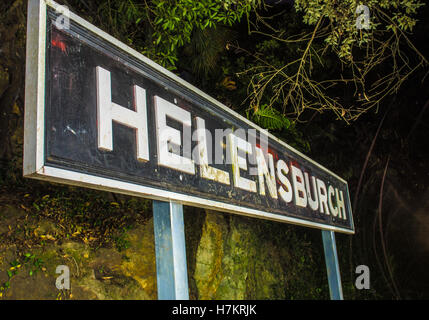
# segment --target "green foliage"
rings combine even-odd
[[[38,215],[45,217],[56,222],[60,227],[55,234],[41,235],[39,237],[46,240],[59,241],[66,238],[82,241],[94,248],[105,246],[109,247],[114,246],[120,251],[129,248],[129,242],[126,238],[126,232],[137,222],[143,222],[147,220],[151,211],[149,200],[124,197],[112,201],[106,193],[102,194],[94,191],[87,191],[81,190],[74,192],[65,189],[57,192],[46,195],[34,201],[32,205]]]
[[[225,49],[229,41],[233,40],[234,34],[229,27],[219,26],[215,28],[206,28],[203,30],[195,30],[188,45],[184,46],[182,52],[184,56],[182,59],[185,60],[177,65],[179,68],[190,69],[198,78],[207,78],[211,72],[215,70],[219,60],[220,56]]]
[[[75,5],[88,15],[89,20],[103,26],[107,31],[136,49],[154,61],[171,70],[175,71],[180,49],[191,43],[193,36],[209,29],[216,29],[222,26],[232,26],[250,13],[252,9],[258,6],[259,0],[207,0],[203,1],[187,0],[155,0],[149,1],[127,0],[97,0],[86,3],[75,1]]]
[[[127,238],[127,230],[128,232],[131,228],[131,226],[125,226],[127,227],[123,227],[118,236],[113,236],[113,240],[115,244],[116,249],[120,252],[129,248],[130,246],[130,242]]]
[[[267,104],[263,104],[261,107],[254,110],[253,115],[253,120],[264,128],[269,130],[273,130],[288,129],[291,123],[288,119],[277,110],[272,107],[268,106]]]
[[[254,61],[240,73],[249,76],[248,97],[251,107],[257,111],[264,103],[294,120],[305,121],[311,116],[308,111],[324,112],[329,111],[334,113],[337,119],[343,120],[349,124],[371,109],[379,107],[382,101],[399,90],[400,86],[417,70],[428,67],[428,60],[411,41],[410,34],[417,22],[416,14],[423,5],[421,0],[395,1],[373,0],[363,3],[353,0],[336,1],[332,0],[297,0],[292,7],[274,15],[268,10],[256,10],[250,33],[264,38],[249,48],[235,47],[246,54],[253,53]],[[357,5],[365,5],[369,10],[369,29],[358,28],[357,22],[362,12],[356,12]],[[296,17],[300,15],[303,25],[298,24]]]
[[[386,30],[399,31],[411,31],[415,25],[417,21],[415,17],[419,8],[425,4],[419,0],[371,0],[367,1],[345,0],[340,1],[314,0],[295,0],[295,6],[296,10],[303,13],[303,22],[309,25],[316,25],[318,21],[324,18],[329,19],[329,33],[325,40],[328,45],[336,52],[339,58],[351,61],[353,53],[353,48],[356,44],[359,48],[365,47],[370,44],[374,37],[374,32]],[[358,18],[356,11],[357,5],[366,5],[369,9],[369,30],[365,31],[359,30],[356,26],[356,22]]]
[[[11,281],[17,276],[20,271],[27,269],[29,275],[32,276],[37,272],[43,269],[43,260],[30,253],[25,253],[21,258],[16,259],[9,263],[10,267],[6,271],[8,277],[7,281],[3,283],[0,287],[0,298],[4,296],[2,295],[9,289],[11,285]]]
[[[249,14],[250,10],[255,6],[255,0],[208,0],[204,1],[184,0],[173,1],[157,0],[153,0],[147,8],[152,18],[151,25],[153,29],[152,40],[153,46],[147,48],[144,52],[147,56],[157,61],[162,65],[170,69],[175,69],[175,65],[178,59],[178,49],[191,42],[192,37],[195,32],[200,32],[210,28],[215,28],[219,25],[231,26],[235,23],[240,21],[243,16]]]

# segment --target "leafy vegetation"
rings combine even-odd
[[[33,202],[33,206],[36,210],[38,216],[44,217],[56,222],[59,227],[53,235],[48,234],[40,236],[42,240],[78,239],[94,248],[102,246],[114,246],[120,251],[127,248],[129,244],[126,238],[126,231],[130,230],[133,224],[138,222],[143,223],[150,217],[151,209],[151,203],[147,200],[139,200],[134,198],[112,199],[96,192],[80,191],[71,192],[65,189],[50,195],[48,194]]]
[[[256,17],[250,32],[265,38],[260,47],[252,50],[255,63],[243,71],[251,76],[249,95],[250,107],[257,112],[262,105],[266,104],[288,116],[305,121],[314,113],[333,112],[337,118],[350,123],[371,109],[376,108],[391,95],[397,93],[402,83],[418,70],[427,68],[428,60],[414,45],[409,37],[417,22],[416,15],[425,4],[419,0],[397,1],[388,1],[378,0],[362,2],[351,0],[343,1],[299,0],[294,2],[294,9],[290,6],[275,14],[272,8],[266,7],[260,12],[255,12]],[[367,28],[358,28],[357,24],[362,17],[357,5],[365,5],[369,15]],[[272,53],[266,58],[266,50],[277,52],[276,59],[272,60]],[[277,59],[285,53],[288,59]],[[303,25],[296,21],[302,16]]]
[[[126,0],[108,1],[97,0],[90,3],[84,1],[78,6],[86,11],[97,13],[97,22],[99,22],[115,35],[129,43],[137,46],[145,55],[171,70],[175,70],[180,48],[190,43],[195,33],[203,33],[208,29],[215,29],[220,26],[232,26],[250,13],[251,9],[257,5],[255,0],[207,0],[202,2],[190,0],[168,1],[161,0],[145,1]]]
[[[14,261],[10,262],[10,266],[8,270],[6,270],[7,275],[9,279],[0,286],[0,298],[2,298],[4,294],[10,287],[13,279],[20,271],[27,270],[30,277],[35,274],[39,271],[47,271],[43,266],[43,260],[30,253],[26,253],[19,259],[15,259]]]

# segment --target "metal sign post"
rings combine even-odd
[[[333,231],[322,230],[323,245],[324,249],[326,266],[329,285],[330,294],[331,300],[343,300],[343,295],[341,281],[341,277],[339,267],[337,251],[336,247],[335,234]]]
[[[186,250],[184,230],[183,209],[183,205],[173,202],[166,202],[153,200],[153,206],[154,226],[156,259],[158,298],[160,300],[189,300],[186,256]]]

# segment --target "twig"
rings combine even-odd
[[[383,231],[382,220],[382,211],[383,195],[384,185],[390,160],[390,154],[389,156],[386,165],[384,169],[381,185],[380,190],[380,194],[378,210],[379,229],[380,235],[381,243],[386,264],[392,283],[396,296],[397,299],[401,299],[401,297],[398,288],[394,279],[393,272],[390,265],[387,254],[384,237]]]

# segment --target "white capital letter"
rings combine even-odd
[[[289,169],[287,165],[284,160],[279,160],[277,163],[277,175],[282,185],[282,186],[279,187],[278,191],[282,199],[287,203],[291,202],[293,197],[292,188],[290,181],[286,178],[287,173],[288,175]]]
[[[338,215],[338,208],[332,204],[332,198],[335,194],[334,188],[330,185],[329,184],[328,191],[328,203],[329,209],[331,213],[334,217],[337,217]]]
[[[343,193],[342,191],[339,191],[336,187],[335,192],[336,190],[336,195],[337,205],[339,212],[339,217],[345,219],[346,219],[346,214],[344,198]]]
[[[181,123],[183,127],[183,154],[191,155],[191,114],[187,111],[162,98],[155,96],[155,111],[157,131],[158,160],[158,164],[167,167],[194,175],[195,173],[195,165],[192,159],[180,155],[180,146],[182,145],[181,132],[178,130],[167,125],[167,116]],[[172,152],[174,148],[176,152]]]
[[[244,139],[238,137],[231,132],[228,136],[232,166],[233,176],[234,185],[238,188],[249,191],[253,192],[257,192],[256,182],[242,177],[240,175],[240,169],[247,170],[247,159],[240,156],[239,157],[238,150],[244,151],[245,153],[252,154],[252,145]]]
[[[307,172],[304,173],[305,178],[305,182],[307,193],[307,198],[310,208],[315,211],[316,210],[317,210],[319,205],[318,201],[317,188],[316,184],[316,180],[314,176],[311,177],[313,188],[314,199],[312,198],[311,193],[311,189],[309,180],[309,176]]]
[[[268,171],[268,168],[263,151],[259,147],[255,147],[259,181],[259,192],[261,195],[265,195],[265,188],[264,177],[265,177],[270,195],[272,198],[276,199],[278,198],[277,194],[276,181],[273,156],[271,153],[268,153],[269,165],[270,169]]]
[[[196,135],[197,147],[194,149],[193,156],[195,162],[200,165],[200,174],[203,178],[216,181],[225,184],[230,185],[230,180],[229,173],[219,169],[209,166],[208,151],[208,147],[212,148],[212,139],[211,135],[209,131],[205,129],[205,121],[201,118],[197,117],[196,120],[197,126],[197,130],[193,133]]]
[[[96,67],[97,77],[97,102],[98,148],[103,150],[110,151],[114,150],[113,149],[112,121],[115,121],[126,126],[136,129],[137,160],[142,161],[149,161],[149,149],[148,144],[147,121],[146,90],[136,85],[134,87],[134,102],[135,112],[112,102],[111,91],[111,73],[101,67]]]
[[[328,207],[328,198],[327,189],[325,184],[322,180],[318,179],[317,180],[317,185],[319,200],[320,203],[319,208],[320,213],[324,213],[328,215],[330,215],[330,213]]]
[[[307,198],[304,181],[304,177],[302,171],[298,168],[292,165],[291,164],[292,174],[292,178],[294,189],[295,200],[295,204],[298,206],[305,207],[307,206]]]

